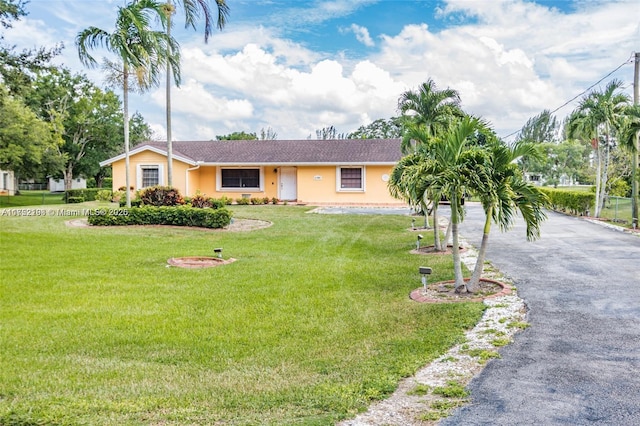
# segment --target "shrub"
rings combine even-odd
[[[104,190],[100,190],[96,193],[95,200],[103,202],[107,202],[111,201],[114,196],[114,195],[111,190],[103,189]]]
[[[250,198],[250,203],[253,205],[259,205],[264,204],[264,198]]]
[[[273,197],[271,200],[272,204],[276,205],[277,203],[278,205],[279,201],[277,197]]]
[[[191,198],[191,206],[195,208],[208,208],[212,207],[212,204],[209,198],[207,198],[202,195],[198,194]]]
[[[233,199],[226,196],[222,196],[220,199],[221,202],[225,205],[231,205],[233,203]]]
[[[217,209],[209,209],[195,208],[188,206],[178,206],[174,207],[166,206],[155,207],[153,206],[143,206],[141,207],[133,207],[129,209],[121,209],[118,211],[110,211],[106,209],[98,209],[92,213],[88,218],[88,222],[93,225],[100,226],[141,225],[163,225],[186,226],[213,228],[222,228],[229,225],[231,221],[231,212],[225,208]]]
[[[246,198],[237,198],[235,200],[238,205],[246,205],[250,204],[250,199]]]
[[[265,204],[269,204],[270,200],[270,198],[268,197],[264,197],[263,199],[263,203]]]
[[[184,204],[184,200],[177,189],[175,188],[164,186],[155,186],[147,188],[141,191],[140,197],[143,205],[156,206],[176,206]]]
[[[97,193],[102,189],[96,188],[88,188],[86,189],[74,189],[65,191],[64,200],[65,202],[70,203],[69,198],[83,198],[83,201],[95,201]],[[74,201],[77,202],[79,201]]]
[[[102,182],[102,188],[112,188],[113,183],[113,179],[111,178],[104,178]]]
[[[67,197],[67,198],[66,202],[70,204],[77,203],[81,203],[85,201],[84,197]]]
[[[568,211],[572,214],[577,214],[586,215],[590,209],[594,206],[595,200],[595,194],[590,192],[585,192],[565,190],[545,188],[540,188],[549,198],[551,205],[554,210],[559,210],[564,212]]]
[[[220,199],[210,198],[209,201],[211,203],[211,207],[215,209],[223,208],[227,203],[226,200]]]

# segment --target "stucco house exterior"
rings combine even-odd
[[[387,185],[392,168],[401,158],[401,139],[342,139],[335,140],[177,141],[173,143],[173,185],[185,195],[192,196],[198,193],[215,198],[228,197],[234,199],[240,198],[265,197],[318,205],[380,204],[401,205],[405,203],[390,196]],[[166,142],[149,142],[137,146],[130,151],[130,185],[136,190],[151,186],[167,184],[167,161]],[[112,166],[114,191],[125,186],[125,155],[121,154],[100,163],[101,166]]]

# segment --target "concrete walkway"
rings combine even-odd
[[[446,425],[640,425],[640,237],[609,229],[581,219],[551,212],[542,229],[542,238],[535,242],[526,242],[524,224],[520,223],[511,231],[502,234],[495,226],[491,234],[487,259],[515,282],[520,297],[524,299],[530,310],[528,317],[531,327],[516,336],[514,343],[500,350],[502,359],[492,361],[470,385],[472,402],[439,423]],[[479,247],[484,217],[480,206],[468,203],[468,214],[461,227],[461,233],[467,241]]]

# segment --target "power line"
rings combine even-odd
[[[607,78],[617,71],[625,65],[632,63],[634,55],[633,54],[624,62],[610,72],[595,83],[590,86],[582,92],[555,109],[549,112],[553,114],[586,93]],[[501,138],[506,139],[514,135],[521,130],[517,130]]]

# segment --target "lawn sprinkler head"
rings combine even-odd
[[[216,257],[221,258],[222,258],[222,248],[214,248],[214,253]]]

